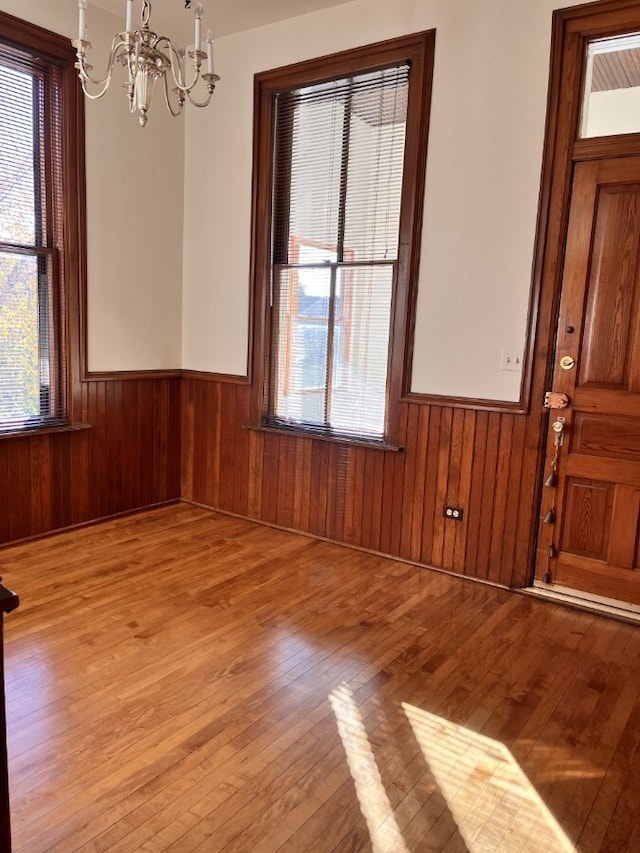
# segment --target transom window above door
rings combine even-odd
[[[640,132],[640,33],[596,40],[588,43],[586,69],[580,133],[581,138],[601,137]]]

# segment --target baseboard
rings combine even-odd
[[[225,516],[251,522],[266,527],[306,537],[315,540],[341,546],[356,551],[374,556],[380,557],[459,579],[471,581],[481,585],[509,592],[509,587],[485,579],[459,573],[442,568],[436,567],[384,552],[356,545],[309,532],[282,526],[274,523],[213,507],[194,500],[187,499],[183,497],[180,502]]]
[[[0,544],[0,551],[14,546],[36,541],[53,536],[71,531],[85,528],[99,524],[103,522],[134,515],[143,512],[177,504],[182,501],[179,497],[135,508],[62,527],[5,542]]]

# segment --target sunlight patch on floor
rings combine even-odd
[[[330,693],[329,700],[335,715],[339,732],[346,754],[348,766],[356,788],[356,794],[370,834],[374,853],[408,853],[403,837],[395,820],[393,810],[387,795],[358,709],[347,686],[343,684]]]
[[[503,744],[406,703],[401,703],[420,748],[464,840],[471,853],[516,853],[520,851],[550,851],[564,853],[575,849],[510,752]]]

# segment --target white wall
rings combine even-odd
[[[586,126],[583,132],[584,137],[593,137],[629,133],[637,133],[640,129],[640,87],[629,88],[595,92],[591,93],[586,115]]]
[[[102,101],[87,105],[87,159],[89,254],[88,302],[90,370],[184,368],[244,374],[247,366],[253,86],[253,73],[365,43],[436,27],[437,42],[413,380],[414,391],[511,400],[518,398],[520,374],[500,371],[500,349],[520,350],[524,341],[543,140],[552,10],[575,0],[383,0],[358,1],[217,40],[216,67],[222,78],[209,109],[186,113],[186,167],[183,119],[170,119],[159,101],[144,131],[127,112],[124,96],[117,83]],[[0,0],[0,9],[69,36],[76,35],[76,0]],[[88,17],[96,68],[100,68],[108,37],[122,22],[90,7]]]
[[[89,369],[95,371],[175,368],[181,365],[181,288],[182,266],[184,137],[183,119],[170,119],[160,99],[153,106],[147,128],[139,128],[136,118],[128,114],[126,98],[120,84],[118,67],[110,90],[102,101],[87,103],[86,139],[88,230],[88,322]],[[69,37],[77,36],[77,3],[73,0],[0,0],[0,9]],[[110,40],[123,21],[90,6],[87,14],[88,36],[94,46],[92,63],[97,74],[103,69]]]
[[[217,72],[222,76],[212,109],[188,115],[185,181],[185,248],[183,286],[183,367],[194,369],[245,374],[247,359],[252,141],[253,73],[358,45],[435,27],[437,38],[424,226],[412,388],[419,392],[510,400],[519,398],[520,373],[500,371],[500,349],[521,350],[524,343],[543,143],[552,9],[577,4],[575,0],[356,0],[348,4],[220,39],[216,46]]]

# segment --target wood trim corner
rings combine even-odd
[[[180,373],[181,378],[186,379],[237,385],[244,386],[249,386],[251,383],[248,375],[241,375],[221,373],[188,369],[188,370],[182,369]]]
[[[82,375],[81,379],[82,383],[112,381],[131,381],[167,379],[180,379],[183,372],[179,369],[149,369],[147,370],[100,371],[92,372],[88,372]]]
[[[492,412],[506,412],[514,414],[526,414],[528,410],[518,401],[507,401],[479,398],[472,398],[453,396],[430,394],[408,391],[401,399],[401,403],[413,403],[419,405],[447,407],[448,408]]]

